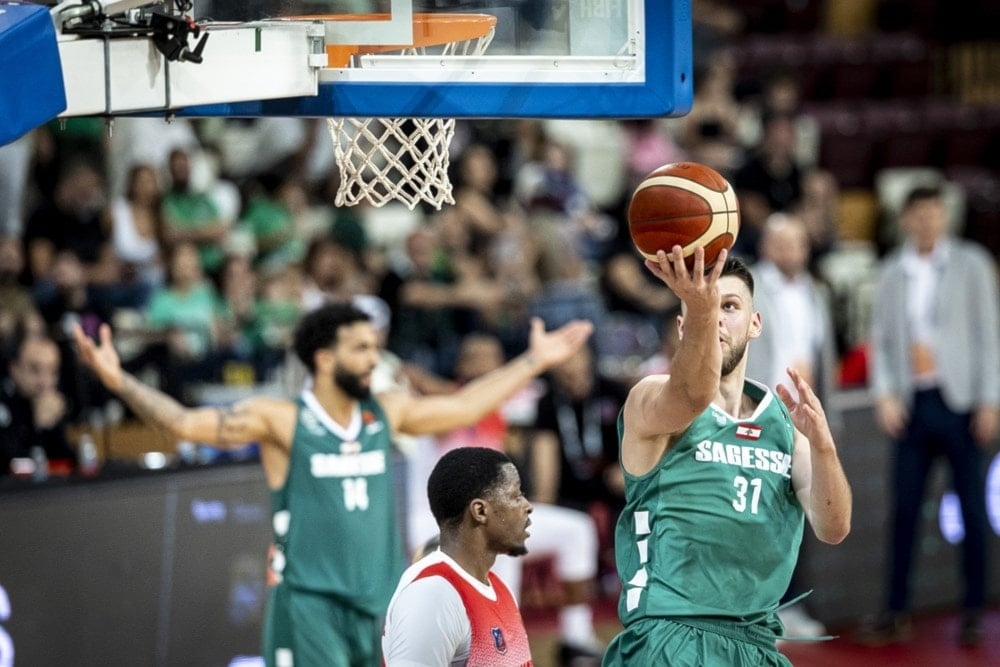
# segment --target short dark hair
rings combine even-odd
[[[512,462],[507,455],[499,451],[483,447],[460,447],[445,454],[436,464],[428,480],[427,491],[431,511],[439,526],[458,523],[472,499],[485,497],[497,487],[502,477],[502,467]]]
[[[323,306],[305,315],[297,325],[293,337],[293,348],[297,356],[311,373],[315,372],[315,351],[332,345],[336,340],[341,327],[359,322],[370,322],[370,317],[365,313],[350,303],[331,303]]]
[[[903,204],[902,210],[907,210],[914,205],[921,202],[929,200],[937,200],[942,198],[943,194],[941,188],[936,186],[921,185],[913,188],[907,195]]]
[[[744,282],[749,289],[751,296],[753,296],[755,287],[753,275],[745,261],[739,257],[735,256],[728,256],[723,266],[721,276],[733,276],[738,278]]]

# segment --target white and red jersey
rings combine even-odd
[[[382,641],[384,666],[396,667],[528,667],[532,665],[527,635],[514,596],[498,576],[489,572],[490,585],[486,585],[472,577],[452,559],[441,551],[435,551],[410,566],[403,575],[389,605]]]

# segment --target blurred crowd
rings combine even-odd
[[[901,238],[893,231],[875,230],[869,244],[848,233],[838,174],[821,166],[821,137],[815,117],[805,112],[800,76],[788,68],[767,69],[748,79],[732,50],[750,17],[726,2],[694,2],[695,99],[690,113],[675,119],[561,121],[524,119],[459,121],[449,152],[456,205],[410,211],[401,206],[339,208],[334,202],[340,178],[326,124],[320,119],[271,118],[233,119],[78,118],[55,121],[0,149],[0,372],[9,386],[23,341],[36,335],[50,339],[60,351],[56,385],[66,423],[122,419],[122,408],[76,367],[67,333],[76,321],[92,336],[103,321],[113,325],[126,367],[186,404],[198,403],[205,385],[268,385],[284,376],[287,338],[300,313],[328,300],[367,295],[381,300],[389,317],[385,345],[412,370],[453,379],[458,349],[466,335],[496,336],[507,354],[524,346],[529,317],[541,316],[551,328],[577,316],[595,321],[594,373],[627,385],[640,374],[666,368],[674,335],[675,298],[641,266],[624,218],[631,190],[642,176],[662,164],[690,159],[714,167],[732,182],[741,203],[741,228],[734,253],[814,280],[822,296],[822,368],[813,373],[827,388],[866,383],[864,348],[868,333],[876,256]],[[897,189],[894,202],[882,202],[890,215],[905,193]]]
[[[796,115],[761,98],[760,108],[734,107],[711,118],[712,105],[695,103],[699,113],[676,120],[620,121],[463,121],[451,146],[455,206],[412,212],[401,206],[340,208],[332,203],[339,180],[325,123],[308,119],[203,120],[116,119],[112,129],[99,119],[75,119],[43,127],[0,151],[5,180],[21,173],[21,187],[5,210],[0,243],[0,329],[6,373],[23,339],[37,334],[51,339],[61,352],[57,386],[65,398],[65,417],[72,422],[104,408],[110,398],[75,367],[67,333],[76,321],[92,336],[105,321],[114,327],[128,369],[153,377],[160,388],[185,403],[194,403],[199,383],[259,384],[273,381],[284,364],[287,338],[300,313],[328,300],[367,295],[380,298],[392,313],[386,345],[404,361],[441,377],[452,377],[457,351],[465,335],[486,333],[497,337],[507,352],[524,346],[528,318],[540,315],[551,328],[579,316],[598,323],[595,370],[625,383],[670,340],[673,296],[647,274],[632,246],[623,216],[632,187],[649,170],[667,162],[690,159],[712,164],[740,189],[744,220],[737,251],[757,260],[764,220],[774,210],[792,213],[807,231],[810,257],[818,258],[836,246],[836,183],[832,175],[797,159]],[[748,144],[737,128],[759,126],[759,136]]]

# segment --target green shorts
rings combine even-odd
[[[758,626],[741,626],[736,624],[700,619],[685,620],[648,618],[633,622],[614,638],[605,653],[602,667],[635,667],[641,665],[652,665],[670,667],[791,667],[791,662],[777,650],[773,633]]]
[[[339,599],[332,596],[290,588],[283,583],[270,588],[266,617],[263,629],[263,656],[267,667],[379,667],[381,663],[381,620],[347,606]]]

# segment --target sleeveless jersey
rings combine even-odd
[[[272,579],[292,587],[335,596],[362,612],[377,616],[384,613],[398,578],[404,569],[404,554],[395,509],[389,424],[379,403],[373,399],[360,400],[349,428],[342,428],[327,415],[311,392],[305,391],[297,401],[298,411],[286,481],[282,488],[272,493],[274,543],[271,560]]]
[[[789,583],[802,537],[804,513],[793,492],[790,477],[795,429],[784,403],[763,386],[747,381],[743,393],[760,402],[750,418],[738,420],[713,404],[700,414],[677,440],[653,470],[639,477],[625,473],[626,505],[617,522],[615,537],[616,564],[623,583],[618,612],[624,625],[645,617],[711,617],[753,622],[773,612]],[[619,415],[619,435],[623,428],[623,417]]]
[[[470,652],[466,667],[531,667],[530,648],[525,628],[514,597],[500,578],[491,571],[487,574],[497,597],[495,601],[488,599],[446,562],[439,562],[424,569],[414,580],[435,575],[446,579],[458,593],[466,610],[471,625]]]

